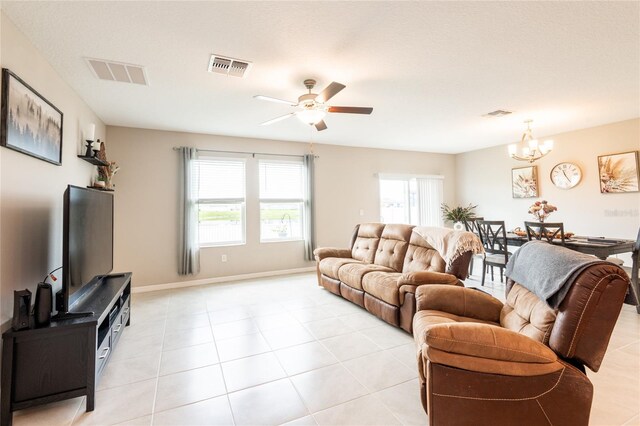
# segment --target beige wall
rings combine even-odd
[[[610,194],[601,194],[599,190],[597,155],[640,150],[640,118],[621,122],[549,136],[555,143],[555,149],[541,160],[536,161],[539,185],[539,197],[535,199],[513,199],[511,193],[511,168],[526,166],[523,162],[509,159],[506,145],[456,155],[457,178],[456,183],[458,201],[463,204],[472,203],[478,205],[477,214],[488,219],[505,220],[507,228],[523,227],[523,222],[531,217],[527,212],[529,206],[536,200],[545,199],[558,207],[558,211],[553,213],[548,220],[565,222],[565,230],[581,235],[600,236],[635,239],[640,225],[640,193]],[[574,189],[564,190],[556,188],[550,180],[551,169],[560,162],[573,162],[582,169],[583,179]],[[548,138],[535,135],[542,141]]]
[[[62,166],[57,166],[5,148],[0,148],[0,250],[3,254],[0,258],[0,322],[5,329],[13,311],[13,290],[28,288],[34,293],[37,283],[50,271],[62,264],[62,235],[63,193],[68,183],[84,186],[90,183],[90,179],[96,168],[77,158],[80,148],[81,138],[80,129],[90,121],[97,124],[96,135],[104,138],[105,127],[90,109],[58,75],[35,48],[3,13],[0,18],[1,66],[13,71],[63,112],[63,151]]]
[[[314,264],[303,260],[303,242],[260,243],[258,225],[257,176],[248,176],[247,189],[247,244],[242,246],[203,248],[201,252],[201,273],[196,276],[181,277],[177,274],[178,222],[177,212],[178,186],[178,154],[171,148],[175,146],[193,146],[198,148],[300,155],[308,152],[309,144],[114,127],[109,127],[107,146],[109,157],[122,166],[115,178],[116,194],[115,269],[125,271],[133,271],[135,286],[307,267]],[[320,157],[316,163],[316,203],[317,237],[319,246],[347,246],[354,224],[367,221],[379,221],[379,204],[377,172],[445,175],[445,202],[455,202],[455,160],[453,155],[449,155],[316,145],[315,152]],[[221,254],[229,256],[226,263],[221,262]]]

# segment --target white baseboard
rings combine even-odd
[[[137,286],[132,286],[132,293],[142,293],[163,290],[182,288],[210,284],[223,283],[237,281],[268,277],[283,275],[286,275],[316,271],[316,267],[306,267],[304,268],[261,272],[221,277],[206,278],[202,279],[186,281],[150,285],[135,287]]]

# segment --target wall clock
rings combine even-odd
[[[558,163],[551,171],[550,177],[553,184],[557,187],[563,189],[569,189],[575,187],[580,182],[582,175],[581,169],[575,164],[568,162]]]

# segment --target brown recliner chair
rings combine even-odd
[[[609,263],[590,265],[578,276],[557,310],[552,309],[534,294],[511,279],[507,281],[507,301],[503,303],[481,291],[462,287],[434,285],[419,287],[416,294],[418,311],[414,318],[414,337],[416,342],[422,401],[431,425],[516,425],[588,425],[594,387],[585,373],[584,365],[596,372],[600,366],[629,285],[628,277],[620,267]]]

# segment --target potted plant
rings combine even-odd
[[[470,204],[466,207],[456,206],[458,207],[450,207],[446,204],[444,202],[441,206],[443,216],[446,220],[454,223],[454,229],[459,230],[463,230],[464,228],[463,222],[465,222],[475,217],[474,209],[478,206]]]

